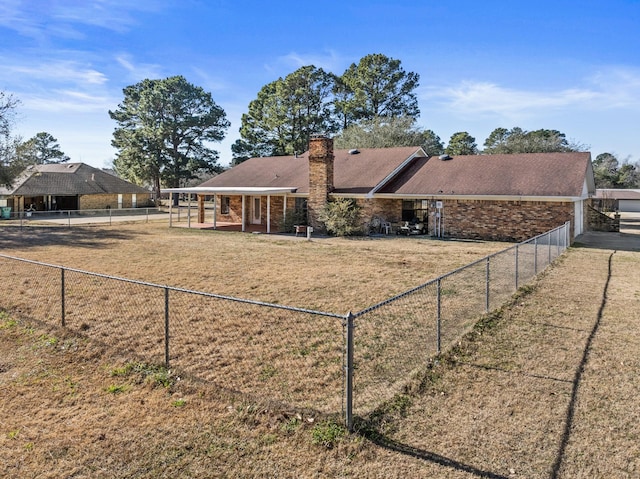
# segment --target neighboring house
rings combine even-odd
[[[602,210],[607,211],[634,212],[640,212],[640,189],[597,189],[594,200],[594,204]]]
[[[32,208],[38,211],[65,210],[79,210],[113,208],[129,208],[149,205],[150,192],[145,189],[117,177],[104,171],[82,163],[62,163],[30,166],[16,179],[10,187],[0,187],[0,206],[10,207],[15,212],[21,212]]]
[[[496,240],[524,240],[570,221],[572,226],[572,237],[585,231],[586,205],[595,191],[590,153],[556,153],[501,155],[483,155],[430,157],[419,147],[349,150],[333,150],[333,140],[325,138],[313,138],[307,153],[298,156],[255,158],[246,161],[195,188],[163,190],[172,193],[196,193],[199,199],[199,222],[206,221],[203,195],[214,195],[216,206],[212,222],[238,222],[244,232],[249,225],[256,225],[266,232],[283,231],[290,226],[290,218],[306,208],[310,226],[323,229],[316,216],[329,198],[353,198],[362,208],[363,223],[378,219],[398,225],[405,221],[417,218],[426,222],[429,235]]]

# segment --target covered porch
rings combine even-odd
[[[186,187],[178,188],[161,189],[162,193],[169,193],[169,227],[177,226],[190,228],[248,232],[271,233],[274,229],[275,219],[281,219],[282,223],[286,222],[288,212],[294,207],[294,200],[292,196],[297,188],[275,188],[253,187],[238,188],[224,187]],[[175,194],[180,195],[187,195],[187,207],[186,222],[175,221],[176,208],[173,204]],[[181,209],[177,209],[179,221]]]

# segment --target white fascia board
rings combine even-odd
[[[429,157],[420,146],[412,155],[411,155],[406,159],[388,175],[371,190],[367,195],[367,197],[373,197],[373,195],[399,174],[414,158],[419,157]]]
[[[411,199],[466,200],[499,201],[532,201],[555,202],[575,202],[585,199],[581,197],[544,197],[540,196],[492,195],[457,195],[435,194],[420,194],[404,195],[385,193],[387,194],[376,194],[373,198],[390,199]]]
[[[192,187],[186,188],[165,188],[161,189],[161,193],[181,193],[204,194],[215,194],[238,195],[274,195],[292,193],[296,191],[297,187],[281,187],[277,188],[261,187]]]

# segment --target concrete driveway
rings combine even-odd
[[[577,246],[602,249],[632,251],[640,251],[640,213],[621,212],[620,233],[600,232],[588,231],[576,237],[574,245]]]

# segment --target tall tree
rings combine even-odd
[[[259,92],[257,98],[250,103],[248,112],[242,116],[240,132],[241,137],[232,147],[235,164],[253,156],[270,156],[292,154],[307,150],[311,135],[318,133],[332,134],[338,129],[333,110],[333,91],[335,83],[335,76],[315,66],[304,66],[290,74],[266,85]]]
[[[420,114],[415,90],[419,85],[419,74],[412,72],[406,72],[401,66],[400,60],[390,58],[382,54],[369,54],[361,59],[358,64],[352,64],[344,73],[337,84],[336,91],[337,98],[336,107],[341,119],[342,127],[346,128],[352,123],[364,120],[371,120],[377,117],[393,117],[406,116],[417,118]]]
[[[415,118],[404,116],[403,117],[391,118],[378,117],[370,120],[365,120],[357,124],[352,124],[335,137],[334,144],[336,148],[379,148],[399,146],[422,146],[428,154],[440,154],[443,150],[443,145],[438,136],[432,130],[423,130],[415,124]]]
[[[452,155],[474,155],[479,153],[475,142],[475,138],[471,136],[468,132],[457,132],[452,135],[448,145],[445,149],[445,153]]]
[[[112,145],[119,150],[114,162],[114,169],[125,178],[138,183],[150,182],[158,192],[161,183],[168,187],[180,187],[180,180],[188,180],[203,172],[215,172],[218,168],[219,153],[208,146],[213,142],[218,142],[223,139],[229,126],[224,110],[215,103],[210,93],[190,83],[182,75],[159,80],[146,79],[123,90],[124,99],[115,111],[109,111],[109,116],[119,124],[114,131]]]
[[[518,127],[515,127],[510,130],[503,128],[496,128],[484,142],[484,153],[489,154],[495,154],[504,153],[508,154],[519,153],[567,152],[570,151],[584,151],[586,147],[580,144],[568,141],[565,134],[557,130],[542,129],[531,131],[526,131]]]
[[[18,146],[17,151],[18,158],[26,165],[36,165],[55,163],[62,163],[71,160],[61,149],[57,139],[47,132],[39,132],[33,137]]]
[[[18,172],[16,169],[14,162],[16,146],[20,139],[11,138],[11,129],[15,115],[16,110],[19,104],[19,100],[12,95],[0,90],[0,185],[10,185]]]
[[[422,146],[426,153],[432,156],[444,154],[444,144],[441,140],[439,136],[429,129],[428,129],[423,132],[423,142]]]
[[[620,163],[617,157],[610,153],[602,153],[592,162],[594,173],[595,182],[597,188],[636,188],[640,187],[640,163],[633,164],[627,161]]]

